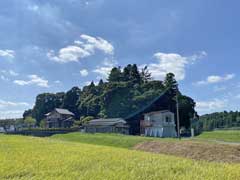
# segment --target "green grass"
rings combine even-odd
[[[96,180],[105,179],[126,179],[130,180],[145,179],[185,179],[222,179],[239,179],[240,175],[240,164],[221,164],[196,161],[164,155],[160,155],[114,147],[94,145],[59,140],[52,138],[41,138],[21,136],[0,135],[0,180],[11,179],[19,180],[24,179],[37,179],[41,180],[54,179],[92,179]]]
[[[204,132],[200,135],[196,137],[202,139],[207,140],[215,140],[219,141],[234,142],[239,142],[240,144],[240,130],[216,130],[218,131]]]
[[[51,138],[67,141],[79,142],[83,143],[99,145],[109,146],[125,148],[130,148],[137,144],[142,142],[156,140],[156,138],[144,137],[136,136],[132,136],[117,134],[103,134],[99,133],[95,134],[81,133],[77,132],[75,133],[61,134],[53,135]]]

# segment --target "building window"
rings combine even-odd
[[[166,116],[165,120],[167,124],[168,123],[171,123],[171,117],[170,116]]]
[[[151,117],[149,116],[147,116],[147,121],[150,121],[151,119]]]

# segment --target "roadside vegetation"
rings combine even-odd
[[[0,135],[0,179],[66,179],[140,179],[222,179],[238,179],[240,176],[240,164],[211,163],[200,161],[195,161],[172,156],[155,154],[113,147],[86,144],[82,143],[63,141],[52,138],[41,138],[22,136],[18,136]]]

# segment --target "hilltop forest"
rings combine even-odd
[[[224,111],[222,112],[217,112],[209,114],[206,114],[200,117],[199,121],[197,123],[197,129],[199,129],[202,131],[210,131],[219,128],[235,128],[240,127],[240,112],[238,111],[233,112],[235,111],[226,112],[228,111]]]
[[[136,64],[130,64],[123,68],[117,67],[112,68],[106,82],[100,80],[98,84],[94,84],[94,82],[82,88],[74,87],[65,93],[66,92],[52,93],[47,93],[39,94],[36,98],[35,107],[24,112],[23,117],[31,116],[35,118],[37,122],[37,125],[39,125],[45,114],[51,111],[55,108],[66,108],[73,112],[76,116],[76,120],[80,120],[80,118],[91,116],[91,117],[98,118],[122,117],[123,118],[136,111],[147,103],[151,101],[167,88],[170,88],[172,93],[179,93],[180,121],[181,126],[189,128],[191,119],[195,113],[195,103],[193,99],[180,93],[178,89],[178,85],[173,73],[166,74],[165,81],[153,80],[146,66],[145,68],[139,70]]]

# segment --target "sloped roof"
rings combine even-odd
[[[154,111],[146,113],[145,112],[146,115],[149,114],[164,113],[173,113],[171,111],[167,110],[162,110],[158,111]]]
[[[114,125],[120,123],[126,124],[126,121],[124,119],[120,118],[112,118],[108,119],[94,119],[90,121],[89,121],[88,125],[94,125],[99,126],[97,125],[102,126],[109,126]]]
[[[70,115],[74,116],[74,114],[68,110],[66,109],[55,108],[56,109],[54,110],[60,114],[66,115]]]
[[[145,112],[143,111],[147,110],[147,108],[151,107],[152,103],[153,104],[161,98],[168,92],[169,88],[167,88],[167,89],[163,91],[160,95],[155,98],[147,104],[141,108],[137,111],[127,116],[125,119],[129,119],[139,114],[140,113]]]

